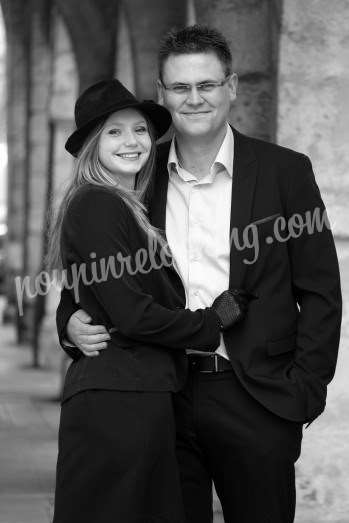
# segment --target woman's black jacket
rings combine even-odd
[[[67,283],[79,306],[90,314],[94,324],[103,324],[109,329],[115,329],[107,348],[96,357],[86,357],[79,351],[68,369],[63,392],[63,400],[82,390],[91,389],[111,389],[141,391],[178,391],[182,386],[186,376],[187,365],[185,349],[214,350],[219,346],[220,330],[218,316],[210,309],[204,309],[193,312],[184,308],[184,296],[178,294],[173,283],[179,278],[159,245],[155,245],[140,227],[131,210],[116,192],[110,189],[87,184],[78,190],[69,205],[62,225],[61,250]]]

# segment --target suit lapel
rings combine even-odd
[[[170,141],[159,146],[158,146],[155,178],[153,188],[150,207],[150,220],[152,225],[163,231],[164,235],[166,236],[165,226],[166,228],[166,208],[168,185],[169,180],[167,166],[168,157],[170,145]]]
[[[230,233],[230,265],[229,288],[243,288],[245,283],[246,275],[246,271],[249,265],[243,259],[251,260],[253,258],[252,249],[244,248],[244,238],[246,244],[246,228],[251,222],[252,210],[257,173],[257,160],[253,150],[249,139],[233,129],[234,135],[234,161],[231,206]],[[252,238],[249,234],[248,239]]]
[[[170,142],[166,142],[158,146],[157,153],[156,171],[152,194],[150,202],[149,216],[151,224],[162,232],[165,239],[166,239],[166,212],[167,196],[169,179],[167,165],[170,146]],[[172,275],[172,283],[182,301],[184,308],[185,304],[185,290],[181,279],[173,265],[168,266],[169,274]]]

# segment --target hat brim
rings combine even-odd
[[[138,110],[147,116],[152,123],[155,131],[155,136],[156,140],[162,137],[169,129],[172,123],[172,118],[170,112],[162,106],[152,101],[146,101],[140,102],[129,102],[124,104],[116,103],[114,107],[109,107],[105,113],[101,113],[98,117],[88,122],[83,126],[73,132],[69,137],[65,144],[65,149],[74,156],[77,156],[87,136],[99,122],[110,114],[117,111],[128,108],[133,108]]]

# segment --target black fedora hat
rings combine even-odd
[[[120,82],[116,79],[101,81],[87,88],[79,97],[75,105],[75,114],[76,130],[71,134],[66,142],[65,147],[68,152],[74,156],[77,155],[87,136],[101,119],[105,118],[110,114],[119,110],[127,108],[134,108],[139,110],[147,116],[153,124],[157,139],[164,135],[169,128],[172,122],[171,115],[165,108],[151,100],[138,101],[136,97]]]

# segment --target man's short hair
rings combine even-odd
[[[176,55],[198,53],[214,53],[221,62],[227,75],[232,74],[232,55],[226,38],[217,30],[208,26],[196,24],[187,27],[179,31],[171,30],[161,39],[158,55],[159,76],[162,81],[163,67],[165,62],[169,56]]]

